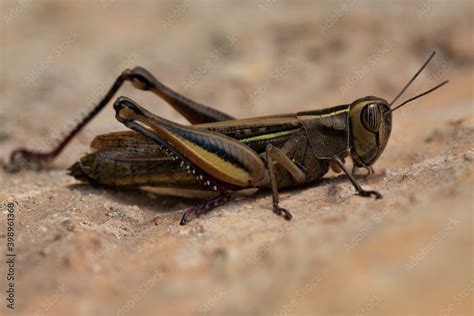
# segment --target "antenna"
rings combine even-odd
[[[390,113],[403,106],[408,103],[425,95],[430,93],[444,85],[450,81],[448,80],[445,81],[430,89],[429,90],[422,93],[405,101],[399,105],[387,112],[385,113]]]
[[[421,67],[415,74],[408,82],[394,99],[389,105],[389,107],[396,102],[399,98],[407,89],[417,77],[423,70],[431,60],[434,56],[436,53],[434,50],[431,55],[429,57]]]

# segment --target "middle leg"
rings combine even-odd
[[[279,197],[278,186],[276,178],[276,173],[274,165],[274,161],[276,162],[291,174],[294,180],[298,183],[302,183],[305,181],[306,177],[305,173],[279,148],[275,147],[271,144],[268,144],[266,148],[267,166],[270,178],[271,184],[273,204],[273,212],[278,215],[282,215],[286,220],[291,220],[292,216],[289,211],[279,206]]]

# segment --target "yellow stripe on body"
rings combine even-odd
[[[289,131],[285,131],[268,134],[265,134],[248,138],[240,140],[240,142],[245,143],[251,142],[254,141],[266,140],[278,137],[287,135],[291,133],[295,132],[295,130],[291,130]]]
[[[349,108],[347,108],[345,109],[330,113],[318,115],[305,115],[301,116],[304,117],[306,119],[313,119],[327,117],[340,114],[345,112],[349,112]]]

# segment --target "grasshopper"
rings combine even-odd
[[[143,67],[137,67],[123,71],[97,106],[49,152],[39,152],[21,148],[11,152],[9,166],[15,168],[33,163],[40,164],[56,158],[74,136],[105,107],[124,83],[128,81],[136,88],[152,92],[167,102],[187,119],[192,125],[182,125],[153,114],[129,98],[121,96],[113,104],[116,119],[131,130],[96,136],[91,145],[93,152],[86,155],[69,168],[69,174],[81,181],[104,186],[131,187],[154,186],[205,191],[212,192],[212,197],[185,211],[180,222],[181,226],[188,223],[191,217],[196,217],[228,201],[237,192],[250,188],[269,188],[272,192],[274,213],[289,220],[293,217],[290,212],[279,205],[279,189],[315,182],[330,170],[345,173],[359,195],[365,197],[382,198],[380,193],[363,189],[353,175],[355,168],[366,168],[368,176],[373,173],[372,167],[385,149],[392,128],[392,112],[406,104],[441,87],[447,80],[429,90],[407,100],[397,106],[393,105],[428,64],[435,54],[434,51],[421,67],[390,103],[379,97],[369,96],[358,99],[348,104],[318,110],[253,118],[236,119],[222,112],[196,102],[168,88]],[[354,167],[351,174],[345,164],[345,158],[350,156]]]

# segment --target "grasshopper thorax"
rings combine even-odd
[[[356,167],[364,167],[372,165],[376,161],[383,151],[388,141],[390,135],[392,124],[392,118],[389,105],[386,100],[373,96],[369,96],[353,101],[350,106],[349,116],[351,135],[351,156]]]

